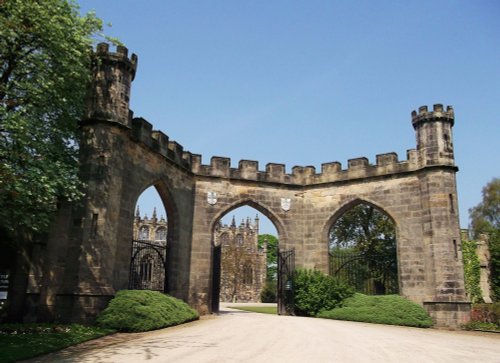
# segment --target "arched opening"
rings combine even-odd
[[[381,209],[370,203],[358,200],[343,208],[338,214],[328,232],[330,261],[330,274],[352,286],[358,292],[374,295],[389,294],[399,294],[396,231],[396,226],[392,218]]]
[[[235,206],[226,211],[216,221],[213,228],[213,256],[212,279],[212,312],[219,312],[219,302],[276,302],[277,258],[279,229],[269,217],[269,212],[260,206],[243,203]]]
[[[163,202],[155,187],[150,187],[143,192],[138,199],[136,206],[133,227],[133,238],[131,250],[129,285],[129,289],[150,290],[167,292],[167,257],[169,229],[169,223]]]

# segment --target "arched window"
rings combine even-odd
[[[148,254],[143,257],[142,258],[139,267],[139,271],[140,281],[147,282],[151,281],[152,276],[153,264],[153,260],[152,256]]]
[[[242,279],[244,284],[252,284],[253,282],[253,270],[251,265],[246,263],[243,269],[243,279]]]
[[[138,239],[141,240],[149,240],[149,227],[147,226],[141,226],[139,230]]]
[[[164,227],[160,227],[156,229],[155,234],[155,240],[158,241],[166,241],[167,237],[167,229]]]
[[[242,245],[243,243],[243,236],[240,234],[239,233],[236,237],[236,242],[238,245]]]
[[[221,245],[227,245],[225,246],[229,245],[229,237],[227,233],[223,233],[222,235],[221,233],[220,239]]]

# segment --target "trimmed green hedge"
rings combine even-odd
[[[108,306],[96,319],[97,324],[106,328],[110,328],[125,332],[136,332],[153,330],[175,325],[198,319],[199,315],[196,311],[180,300],[156,291],[142,290],[120,290],[110,302]]]
[[[364,322],[394,325],[410,326],[415,327],[427,328],[433,326],[433,321],[423,307],[398,295],[369,296],[357,293],[352,297],[345,300],[343,306],[332,310],[320,312],[317,316],[323,318]]]

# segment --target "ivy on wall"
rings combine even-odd
[[[476,253],[477,244],[474,240],[469,240],[463,239],[462,244],[463,260],[464,270],[465,288],[467,293],[470,298],[472,303],[482,302],[482,292],[480,286],[480,263],[479,258]]]

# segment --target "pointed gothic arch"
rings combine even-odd
[[[285,224],[282,219],[275,214],[270,207],[261,202],[259,202],[249,198],[239,200],[232,203],[226,207],[215,214],[210,223],[210,230],[214,231],[217,223],[225,216],[234,210],[244,206],[248,206],[253,208],[268,218],[273,224],[276,229],[280,243],[285,244],[287,240],[287,235],[285,227],[284,229]]]
[[[272,222],[278,234],[278,240],[282,236],[284,228],[279,224],[279,218],[273,214],[270,210],[260,203],[250,199],[245,199],[233,203],[217,213],[213,219],[212,224],[212,235],[213,235],[211,247],[212,253],[211,276],[211,312],[219,312],[219,301],[221,296],[226,302],[228,295],[227,290],[235,289],[230,292],[233,301],[235,296],[241,296],[236,289],[245,288],[248,292],[257,289],[260,291],[264,288],[266,277],[267,261],[266,254],[260,257],[250,257],[255,253],[263,253],[263,251],[252,251],[247,244],[247,240],[241,232],[236,230],[240,227],[234,226],[235,231],[232,244],[227,232],[222,232],[219,238],[215,238],[215,234],[221,220],[232,211],[244,206],[249,206],[261,213]],[[223,281],[228,284],[228,274],[235,274],[229,284],[230,288],[221,286]],[[227,257],[239,259],[241,261],[228,261]],[[229,267],[228,266],[239,271],[223,271]],[[257,231],[255,237],[255,244],[258,240],[258,232]],[[230,243],[223,243],[223,238]],[[260,302],[260,292],[258,298]]]
[[[156,266],[151,271],[155,274],[162,276],[150,276],[149,281],[159,281],[154,285],[156,290],[160,289],[159,285],[162,285],[161,291],[169,293],[172,277],[173,264],[175,260],[172,256],[177,250],[176,236],[178,228],[178,215],[175,201],[168,185],[168,179],[148,183],[140,190],[135,199],[136,207],[140,197],[148,188],[154,188],[159,198],[160,202],[165,209],[167,226],[165,227],[160,225],[160,227],[145,225],[141,225],[138,232],[138,241],[132,241],[132,254],[130,262],[129,288],[150,288],[151,282],[138,280],[136,274],[142,275],[141,271],[144,270],[143,263],[136,258],[137,251],[142,249],[154,251],[150,266]]]
[[[328,232],[329,274],[342,280],[353,287],[356,291],[368,294],[392,294],[400,292],[399,280],[398,245],[397,241],[396,224],[391,216],[375,204],[356,198],[342,206],[333,216]]]
[[[369,205],[373,207],[381,212],[385,214],[391,219],[395,226],[397,235],[398,231],[398,223],[388,208],[382,206],[378,203],[366,197],[352,197],[347,200],[340,205],[331,215],[327,220],[322,229],[322,234],[325,240],[328,240],[328,236],[331,226],[347,211],[358,205],[363,204]]]

